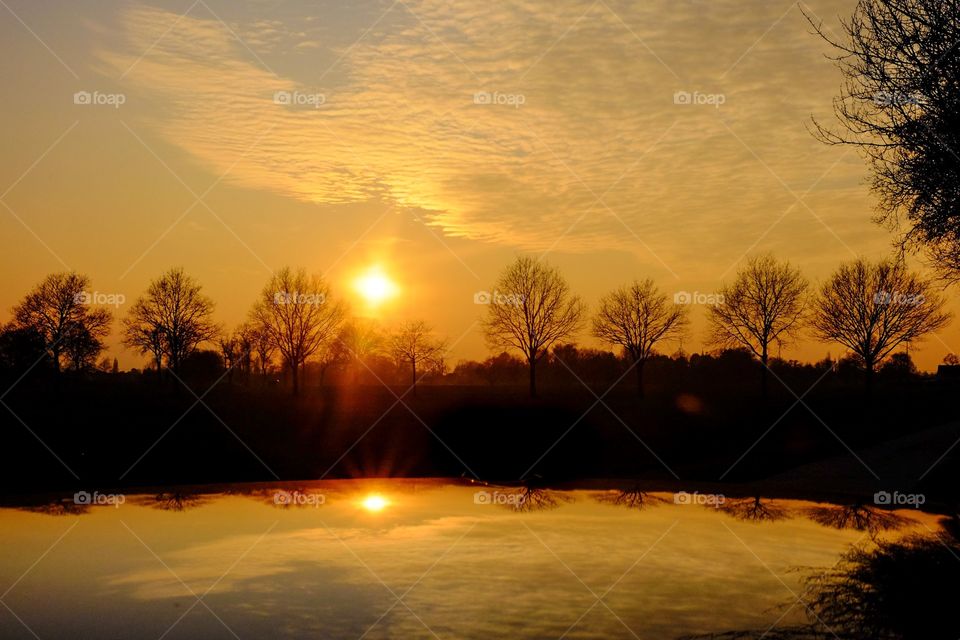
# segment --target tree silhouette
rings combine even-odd
[[[536,364],[554,343],[575,333],[580,325],[585,307],[578,296],[572,294],[567,283],[558,270],[529,257],[519,257],[501,274],[488,306],[488,313],[483,326],[488,341],[494,348],[515,348],[521,351],[527,360],[529,372],[529,388],[531,397],[536,396]]]
[[[875,533],[879,531],[899,529],[909,524],[911,520],[887,511],[867,506],[861,503],[857,503],[850,505],[833,505],[807,508],[804,512],[806,517],[822,525],[838,529],[850,529]]]
[[[739,520],[755,522],[772,522],[790,518],[792,514],[789,510],[770,501],[764,501],[759,495],[752,498],[736,499],[728,499],[717,508]]]
[[[255,323],[247,324],[247,339],[251,342],[252,352],[256,354],[256,368],[261,377],[265,377],[271,365],[273,355],[276,349],[270,338],[269,333],[261,326]]]
[[[263,289],[260,298],[251,310],[251,317],[256,327],[266,335],[273,346],[281,353],[285,365],[291,373],[293,395],[299,394],[299,373],[306,360],[331,341],[338,332],[344,320],[345,310],[341,304],[331,299],[329,287],[320,276],[308,276],[304,269],[293,270],[287,266],[275,272]]]
[[[660,292],[651,280],[647,279],[642,282],[634,281],[631,285],[623,287],[601,298],[598,311],[593,321],[593,335],[605,342],[622,347],[631,360],[635,370],[638,396],[643,396],[643,372],[646,361],[653,355],[655,346],[661,341],[681,337],[688,322],[686,308],[669,302],[666,295]]]
[[[208,497],[200,494],[175,489],[159,493],[154,496],[145,497],[144,503],[151,507],[159,510],[180,512],[201,506],[209,501]]]
[[[9,323],[0,330],[0,369],[11,371],[25,371],[32,367],[38,368],[42,366],[42,360],[47,359],[46,343],[42,334],[37,329],[29,327],[19,327],[14,323]]]
[[[13,310],[13,322],[15,327],[32,331],[41,337],[46,351],[56,371],[61,371],[62,358],[65,354],[71,368],[79,370],[92,365],[104,347],[103,341],[109,333],[112,316],[106,309],[91,306],[88,291],[90,282],[87,276],[72,272],[64,272],[49,275],[28,293]]]
[[[509,510],[522,513],[552,510],[564,503],[571,503],[574,499],[567,494],[543,488],[527,485],[517,489],[505,492],[502,494],[510,497],[502,502],[502,506]]]
[[[719,291],[719,303],[710,307],[711,343],[719,345],[746,348],[761,361],[761,393],[767,396],[768,366],[771,343],[783,344],[794,337],[803,322],[806,293],[809,285],[799,270],[786,262],[778,262],[771,254],[751,257],[731,284],[723,286]]]
[[[927,334],[943,327],[949,322],[951,315],[943,311],[944,300],[933,291],[928,281],[908,271],[901,261],[882,260],[873,264],[862,258],[842,265],[822,287],[816,302],[816,310],[811,323],[820,339],[838,342],[861,358],[864,366],[866,390],[870,391],[875,368],[901,344],[920,340]]]
[[[651,493],[640,490],[638,486],[632,489],[601,492],[594,495],[594,499],[598,502],[615,506],[624,507],[630,509],[641,510],[666,503],[666,500]]]
[[[818,137],[828,144],[852,145],[861,152],[872,171],[872,189],[880,198],[877,221],[895,228],[906,227],[900,238],[903,245],[926,249],[944,275],[956,280],[960,275],[960,123],[957,116],[960,105],[960,5],[955,1],[916,0],[859,0],[850,19],[842,23],[843,39],[825,34],[825,30],[807,14],[815,30],[837,52],[833,59],[843,75],[840,94],[834,101],[834,111],[840,128],[827,127],[814,120]]]
[[[390,352],[398,363],[405,363],[410,367],[411,375],[411,386],[412,394],[416,396],[416,389],[418,365],[434,366],[442,357],[445,347],[444,342],[435,338],[431,328],[423,321],[410,321],[403,324],[390,336],[389,345]]]
[[[367,361],[370,357],[381,353],[385,345],[385,340],[376,323],[371,320],[359,318],[353,318],[342,329],[336,343],[336,347],[340,349],[352,369],[353,381],[356,385],[363,368],[367,367]]]
[[[214,303],[202,293],[201,286],[181,268],[174,268],[151,282],[146,292],[135,301],[124,321],[123,339],[126,346],[139,350],[140,354],[152,353],[159,372],[165,356],[167,365],[174,373],[178,373],[184,361],[203,343],[213,341],[220,331],[212,319]]]

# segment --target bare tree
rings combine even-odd
[[[747,348],[761,363],[761,391],[764,397],[767,393],[770,346],[775,343],[784,344],[793,339],[803,323],[808,283],[800,271],[785,261],[780,263],[771,254],[751,257],[745,266],[737,274],[733,283],[720,288],[718,303],[710,308],[711,342],[716,345]]]
[[[960,278],[960,122],[956,117],[960,104],[960,4],[954,1],[924,0],[859,0],[850,19],[841,23],[843,36],[838,38],[807,14],[817,33],[836,50],[833,59],[843,75],[840,94],[834,101],[834,111],[840,127],[835,130],[814,121],[819,139],[829,144],[851,145],[860,150],[872,171],[872,190],[880,197],[877,220],[899,230],[901,221],[906,223],[901,239],[903,246],[925,247],[943,274],[953,279]]]
[[[943,310],[944,300],[934,291],[929,281],[907,270],[902,261],[884,260],[874,263],[859,259],[842,265],[820,289],[812,324],[817,336],[824,340],[838,342],[849,349],[863,361],[866,387],[869,393],[875,368],[900,345],[922,339],[925,335],[943,327],[950,321],[951,315]]]
[[[241,354],[236,334],[228,334],[224,333],[219,337],[217,342],[223,362],[229,384],[232,383],[234,369],[237,368]]]
[[[281,354],[285,365],[291,371],[293,395],[299,394],[299,378],[300,370],[308,359],[324,346],[328,346],[339,330],[345,315],[345,309],[341,304],[331,299],[329,286],[320,276],[308,276],[304,269],[284,267],[273,274],[251,312],[252,321],[268,338],[270,342]]]
[[[219,333],[219,328],[212,320],[214,304],[202,291],[201,286],[181,268],[174,268],[151,282],[145,294],[136,300],[124,321],[123,340],[125,345],[138,350],[142,354],[151,353],[159,372],[165,357],[167,367],[177,374],[185,359],[203,343],[213,341]]]
[[[404,363],[410,366],[411,376],[411,388],[413,395],[416,395],[417,376],[418,366],[427,367],[435,366],[438,360],[442,359],[445,343],[434,336],[431,328],[423,321],[410,321],[401,325],[398,330],[390,336],[389,345],[390,352],[398,363]]]
[[[530,396],[536,396],[536,364],[555,342],[572,335],[579,329],[584,311],[584,306],[580,298],[570,292],[569,285],[557,269],[529,257],[519,257],[502,273],[493,292],[486,295],[489,310],[483,326],[489,344],[495,348],[515,348],[523,353],[528,363]]]
[[[271,365],[273,355],[276,349],[271,340],[268,332],[261,326],[255,323],[246,324],[247,335],[251,345],[252,353],[256,354],[255,362],[257,371],[261,377],[265,377]]]
[[[653,355],[655,346],[662,341],[682,336],[688,321],[686,308],[668,301],[667,296],[659,291],[651,279],[642,282],[634,281],[631,285],[622,287],[601,298],[597,314],[593,320],[593,335],[608,343],[620,346],[631,360],[635,369],[638,395],[643,396],[643,372],[646,361]]]
[[[253,360],[254,342],[256,338],[256,332],[252,326],[248,323],[242,323],[235,330],[233,336],[237,352],[236,361],[237,367],[243,375],[246,381],[248,379],[253,367]]]
[[[252,368],[253,353],[256,333],[249,323],[242,323],[231,333],[224,333],[220,335],[217,342],[229,382],[233,381],[234,371],[238,371],[246,381]]]
[[[45,349],[57,372],[61,370],[61,358],[65,354],[72,369],[82,369],[94,362],[104,347],[103,341],[109,333],[112,316],[106,309],[90,305],[89,280],[87,276],[72,272],[50,274],[27,294],[13,310],[14,325],[18,328],[32,330],[42,337]]]
[[[109,334],[113,316],[105,309],[96,309],[89,312],[85,321],[72,324],[67,332],[67,336],[64,342],[65,348],[64,352],[69,368],[77,372],[91,369],[95,367],[96,359],[105,349],[104,341]]]
[[[371,320],[354,318],[343,327],[337,342],[338,346],[344,353],[353,371],[353,382],[357,384],[362,368],[367,367],[366,362],[372,356],[381,353],[384,347],[384,337],[376,323]]]

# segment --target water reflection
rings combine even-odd
[[[174,489],[167,491],[161,492],[153,496],[146,496],[138,497],[138,502],[145,505],[159,510],[180,512],[199,507],[208,502],[211,497],[198,493]]]
[[[636,487],[628,490],[615,490],[596,493],[593,497],[595,501],[605,504],[622,507],[629,509],[641,510],[669,502],[665,498],[655,495],[654,493],[642,491],[639,487]]]
[[[796,567],[830,567],[865,536],[859,531],[781,515],[820,513],[845,507],[759,497],[731,499],[723,511],[673,503],[670,494],[643,492],[638,485],[626,490],[561,490],[543,485],[503,487],[451,482],[369,480],[218,487],[211,493],[184,487],[135,496],[112,508],[89,508],[49,497],[24,501],[0,511],[0,584],[16,585],[3,600],[42,638],[73,637],[159,638],[172,625],[168,638],[233,637],[220,620],[241,637],[301,638],[306,636],[332,638],[453,637],[571,638],[716,636],[732,629],[773,629],[765,638],[811,632],[802,606],[788,611],[789,589],[799,594],[807,587]],[[900,532],[888,529],[865,549],[937,528],[939,518],[917,511]],[[32,637],[14,617],[0,610],[0,638]],[[277,492],[323,500],[321,508],[282,507]],[[381,496],[389,505],[378,511],[362,507],[369,496]],[[513,497],[518,507],[484,498],[484,494]],[[605,594],[602,607],[593,594]]]
[[[60,498],[35,504],[29,504],[17,507],[25,511],[54,516],[75,516],[82,515],[88,512],[90,508],[90,504],[82,504],[77,502],[72,498]]]
[[[765,500],[758,495],[752,498],[738,499],[728,499],[716,508],[742,521],[761,522],[773,522],[790,518],[794,515],[789,509],[773,501]]]
[[[808,623],[776,629],[739,630],[694,637],[721,640],[775,638],[834,638],[838,640],[882,639],[927,640],[934,638],[956,638],[960,632],[960,622],[954,612],[960,593],[956,578],[960,549],[953,537],[943,534],[911,534],[899,540],[880,540],[867,546],[859,544],[842,554],[840,559],[832,568],[813,572],[804,579],[803,603],[808,619]],[[794,606],[795,602],[784,601],[783,608]]]
[[[808,508],[804,510],[805,515],[813,521],[826,526],[838,529],[847,529],[876,533],[881,531],[898,530],[912,523],[911,519],[891,512],[868,506],[862,503],[858,502],[850,505],[823,505]]]
[[[548,489],[531,486],[527,486],[505,492],[509,499],[502,501],[502,505],[509,510],[521,513],[543,511],[554,509],[565,503],[573,502],[574,498],[567,494]]]

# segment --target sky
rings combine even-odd
[[[120,317],[149,281],[172,266],[184,266],[217,304],[216,319],[229,329],[239,324],[274,269],[293,264],[324,275],[357,315],[374,317],[388,327],[404,319],[427,319],[452,345],[446,362],[489,354],[478,324],[486,308],[474,302],[475,293],[490,290],[500,270],[518,255],[537,255],[560,269],[590,308],[605,293],[636,278],[652,278],[667,293],[711,294],[753,253],[770,252],[801,267],[815,285],[846,259],[889,255],[894,235],[872,222],[876,201],[867,188],[869,173],[855,150],[820,144],[810,133],[812,116],[829,123],[841,79],[799,7],[835,33],[853,1],[706,0],[506,2],[427,0],[309,2],[293,0],[65,1],[1,0],[0,5],[0,130],[6,143],[0,155],[0,321],[26,291],[48,273],[71,269],[90,275],[94,291],[126,299],[115,311]],[[352,283],[375,266],[396,284],[397,296],[374,309],[358,296]],[[932,369],[960,340],[952,326],[910,350],[921,368]],[[805,337],[781,355],[812,360],[843,350]],[[706,306],[693,303],[686,352],[704,348]],[[109,344],[124,368],[143,363],[114,336]],[[598,347],[585,330],[577,341]]]

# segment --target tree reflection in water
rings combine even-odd
[[[956,578],[960,563],[960,545],[947,532],[924,536],[914,535],[895,541],[875,541],[867,546],[856,546],[844,554],[834,568],[810,574],[804,581],[803,601],[806,605],[809,624],[773,629],[732,631],[696,637],[718,640],[772,639],[897,640],[924,640],[960,637],[960,620],[954,611],[960,599],[960,583]],[[786,610],[798,604],[788,602],[783,605]]]
[[[572,497],[564,493],[536,486],[526,486],[505,492],[507,499],[500,501],[501,506],[515,512],[529,512],[544,511],[554,509],[565,503],[569,503],[573,501]]]
[[[206,503],[210,499],[200,494],[184,492],[175,490],[174,491],[162,492],[148,499],[148,505],[159,510],[181,512],[193,508],[198,507]]]
[[[668,501],[651,493],[642,491],[638,487],[628,490],[617,490],[598,493],[593,496],[596,501],[601,503],[623,507],[630,509],[642,510],[646,508],[653,507],[667,502]]]
[[[850,529],[875,533],[880,531],[900,529],[913,522],[911,519],[883,510],[867,506],[861,503],[857,503],[850,505],[834,505],[811,507],[804,511],[805,515],[816,523],[838,529]]]
[[[17,507],[20,509],[29,512],[55,516],[73,516],[82,515],[88,513],[90,509],[90,504],[77,503],[74,499],[66,499],[56,500],[47,503],[28,505]]]
[[[773,522],[791,518],[794,514],[790,510],[771,501],[764,501],[759,495],[752,498],[738,499],[728,499],[721,505],[716,507],[721,511],[739,520],[757,522]]]

